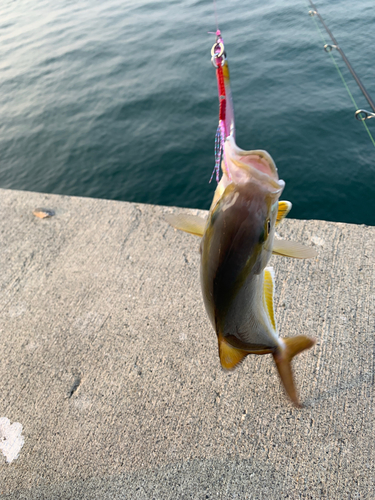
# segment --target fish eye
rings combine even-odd
[[[265,242],[267,239],[271,230],[271,224],[270,219],[267,219],[265,223],[264,224],[263,229],[261,232],[259,239],[259,241],[261,244]]]
[[[264,227],[265,237],[265,239],[268,238],[269,234],[271,230],[271,224],[270,219],[267,219]]]

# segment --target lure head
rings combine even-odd
[[[267,152],[259,150],[245,151],[237,147],[232,136],[225,141],[224,156],[222,163],[223,176],[215,192],[201,246],[201,278],[204,300],[211,319],[214,323],[215,311],[226,311],[241,288],[251,275],[259,275],[266,266],[271,256],[278,208],[278,201],[285,184],[278,176],[276,167],[271,157]]]

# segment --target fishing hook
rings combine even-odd
[[[355,112],[355,118],[360,121],[364,121],[368,119],[375,118],[375,113],[370,112],[366,110],[360,109]]]

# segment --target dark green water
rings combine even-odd
[[[216,185],[208,183],[214,164],[214,139],[218,118],[218,106],[215,73],[210,62],[210,50],[215,38],[206,32],[216,30],[212,1],[208,1],[30,0],[3,1],[0,6],[0,98],[1,122],[0,145],[0,187],[189,207],[208,208]],[[231,73],[238,145],[245,149],[265,149],[272,155],[286,184],[283,198],[293,202],[292,217],[375,224],[375,150],[362,124],[354,119],[354,107],[329,57],[325,52],[305,1],[217,1],[219,23],[225,41]],[[357,3],[347,0],[332,2],[325,0],[316,5],[370,93],[375,99],[374,30],[374,2],[367,0]],[[338,55],[337,60],[359,107],[368,109],[367,103]],[[367,123],[375,136],[375,119]]]

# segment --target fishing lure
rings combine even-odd
[[[211,50],[211,61],[216,70],[217,81],[218,85],[219,105],[219,122],[215,138],[215,167],[210,180],[210,183],[215,172],[216,174],[216,181],[219,182],[219,176],[221,161],[224,151],[224,144],[227,137],[232,133],[233,137],[235,136],[233,107],[230,87],[229,82],[229,70],[223,41],[220,30],[216,31],[216,41]],[[226,164],[225,155],[224,157],[224,164]],[[230,174],[227,168],[227,174]]]
[[[260,150],[243,151],[236,144],[233,106],[230,88],[229,72],[223,40],[220,31],[216,31],[216,41],[211,50],[212,62],[216,70],[219,98],[219,122],[215,142],[215,171],[218,183],[207,219],[185,214],[169,215],[165,218],[173,227],[202,237],[200,248],[201,257],[200,274],[202,292],[206,311],[217,335],[220,361],[224,370],[232,370],[250,354],[272,354],[284,388],[294,404],[300,406],[292,374],[291,361],[296,354],[313,346],[315,341],[303,335],[291,338],[280,338],[274,311],[274,271],[268,264],[272,254],[304,259],[316,256],[315,250],[295,242],[275,239],[275,228],[291,209],[291,203],[287,201],[278,201],[285,184],[279,177],[274,161],[266,151]],[[222,176],[219,181],[219,167],[221,163]]]

